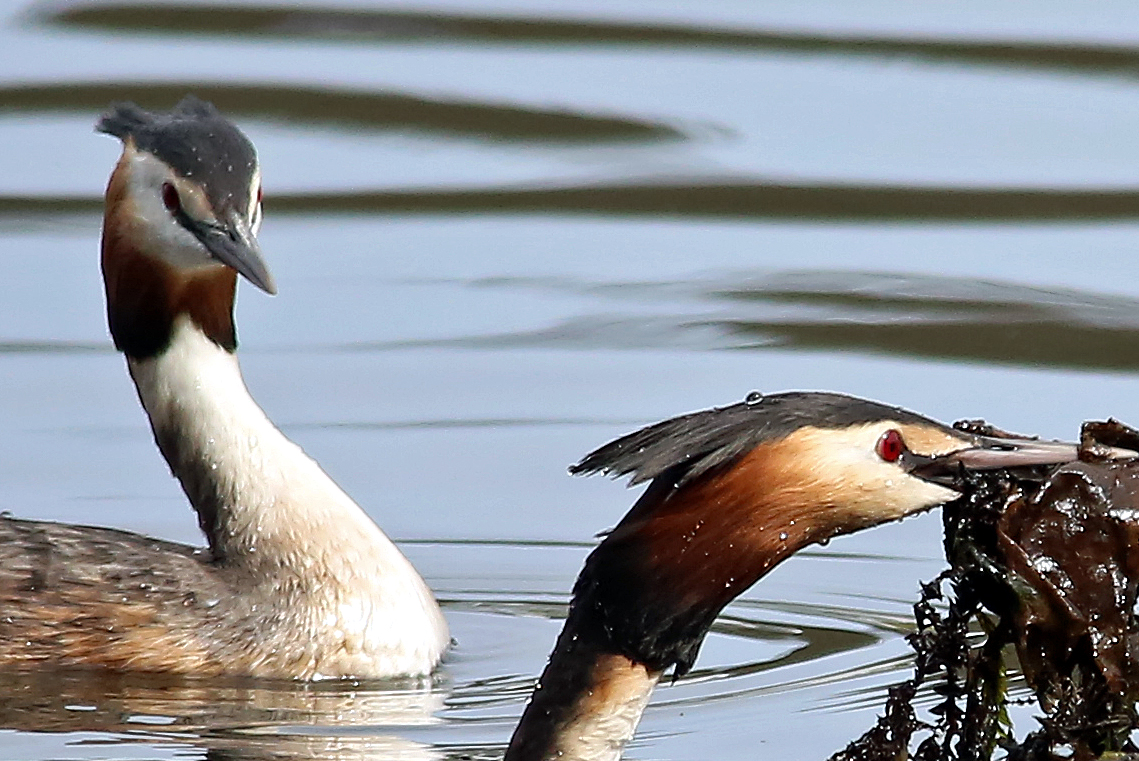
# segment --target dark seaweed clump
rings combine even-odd
[[[914,677],[890,689],[885,712],[874,726],[830,761],[983,761],[995,757],[1016,761],[1082,761],[1102,758],[1139,760],[1132,734],[1138,725],[1135,706],[1139,691],[1139,633],[1135,611],[1139,572],[1139,461],[1110,458],[1108,446],[1139,450],[1139,432],[1115,421],[1083,425],[1080,460],[1045,472],[997,472],[966,476],[964,496],[944,508],[945,549],[950,568],[922,588],[921,599],[914,606],[916,629],[908,638],[915,653]],[[1037,727],[1018,740],[1007,716],[1006,664],[1012,652],[1041,713]],[[913,703],[926,683],[936,696],[929,721],[920,719]]]

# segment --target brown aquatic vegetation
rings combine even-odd
[[[1129,737],[1139,725],[1134,704],[1139,696],[1139,632],[1135,612],[1139,574],[1139,461],[1109,458],[1109,446],[1139,450],[1139,432],[1113,420],[1083,425],[1079,460],[1047,471],[1004,471],[969,475],[966,496],[944,507],[945,551],[951,568],[923,587],[921,600],[914,606],[917,629],[909,638],[916,655],[914,678],[891,688],[885,713],[871,730],[832,757],[832,761],[861,761],[912,758],[918,761],[979,761],[997,756],[1018,761],[1139,759],[1139,749]],[[1019,741],[1007,718],[1005,655],[1014,651],[1026,683],[1037,698],[1039,727]],[[932,723],[919,720],[913,701],[927,680],[937,696]],[[959,427],[984,428],[983,424],[966,422]]]

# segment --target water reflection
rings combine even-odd
[[[502,188],[416,192],[309,193],[274,196],[273,213],[506,213],[587,214],[601,216],[679,218],[859,220],[896,221],[1041,221],[1131,219],[1139,217],[1139,190],[985,189],[843,184],[799,184],[775,181],[729,182],[662,179],[650,182],[600,183],[568,187]]]
[[[164,748],[201,751],[207,759],[246,761],[329,759],[348,761],[500,758],[510,731],[533,687],[534,673],[511,673],[515,662],[483,662],[490,658],[514,658],[513,652],[491,657],[468,643],[483,637],[510,644],[519,634],[518,621],[549,620],[552,636],[567,612],[567,590],[522,595],[502,591],[480,574],[517,563],[510,555],[534,549],[535,542],[419,542],[447,553],[466,552],[476,567],[462,588],[440,589],[440,597],[461,646],[435,679],[301,684],[282,681],[182,677],[75,670],[2,674],[6,689],[0,697],[0,728],[78,738],[69,747],[82,747],[95,732],[98,747],[141,745],[159,751]],[[881,665],[846,667],[837,656],[871,649],[896,634],[899,615],[869,612],[857,606],[743,599],[734,602],[714,627],[708,641],[714,651],[695,670],[662,692],[657,704],[664,707],[694,707],[838,684],[883,671]],[[570,550],[579,558],[591,545],[539,543],[544,548]],[[808,664],[826,664],[809,668],[810,676],[773,676]],[[889,669],[904,670],[905,661],[889,662]],[[890,558],[872,558],[873,562],[890,563]]]
[[[323,737],[274,734],[268,737],[236,736],[227,741],[221,738],[211,739],[205,748],[205,761],[266,761],[289,760],[304,761],[322,759],[333,761],[429,761],[474,758],[466,754],[452,755],[426,745],[396,737]]]
[[[173,485],[128,477],[156,456],[141,435],[134,450],[116,450],[119,431],[140,431],[133,398],[125,416],[88,418],[82,379],[109,345],[101,336],[92,269],[105,168],[92,158],[94,116],[121,98],[164,109],[191,90],[262,133],[258,146],[279,156],[265,213],[290,219],[274,230],[279,263],[318,306],[264,319],[279,342],[248,357],[305,446],[328,448],[320,460],[374,489],[376,509],[399,511],[405,533],[418,537],[487,535],[590,536],[562,528],[586,509],[541,478],[611,432],[761,384],[846,388],[925,410],[951,395],[970,411],[1017,410],[995,392],[1030,380],[1042,397],[1097,398],[1110,384],[1097,374],[1139,371],[1139,300],[1103,295],[1126,288],[1115,270],[1129,227],[1084,223],[1139,219],[1139,183],[1127,174],[1138,47],[1122,42],[1031,42],[1029,34],[1084,34],[1057,21],[1020,26],[1010,11],[1009,40],[933,37],[921,29],[832,33],[827,4],[803,3],[790,31],[745,22],[733,27],[638,20],[638,14],[707,15],[700,5],[571,8],[559,19],[538,3],[496,2],[494,11],[438,11],[428,2],[320,8],[316,2],[62,2],[36,3],[4,30],[19,58],[0,84],[0,132],[11,146],[0,217],[10,256],[3,412],[31,435],[8,443],[6,505],[81,514],[97,498],[109,525],[152,526],[141,505],[183,504]],[[498,758],[559,627],[572,579],[591,544],[459,541],[419,543],[459,644],[440,684],[406,685],[203,684],[87,675],[4,676],[0,723],[31,748],[43,738],[84,744],[23,754],[30,758],[185,755],[219,760]],[[695,673],[658,693],[634,757],[748,759],[762,740],[775,757],[821,757],[864,729],[883,692],[911,667],[898,636],[910,626],[906,596],[924,574],[876,556],[834,588],[811,562],[732,606],[715,627]],[[1086,290],[1027,288],[1012,267],[984,267],[1055,229],[1065,237],[1042,251],[1025,281],[1064,283],[1073,257],[1087,258]],[[1048,404],[1032,427],[1072,430],[1071,410]],[[932,558],[939,550],[935,532],[907,534],[907,553]],[[1021,368],[1083,369],[1077,390]],[[968,249],[975,264],[925,266],[939,240],[943,257]],[[437,276],[436,289],[407,287],[407,272]],[[338,382],[328,396],[298,390],[331,376]],[[913,268],[977,276],[936,278],[905,274]],[[771,272],[817,264],[828,270]],[[611,515],[628,506],[618,491]]]
[[[356,350],[383,350],[416,346],[443,346],[495,348],[544,346],[589,349],[650,348],[835,350],[999,365],[1125,372],[1139,371],[1139,300],[1070,289],[1044,289],[975,279],[887,273],[817,271],[776,273],[759,276],[746,273],[677,282],[583,282],[566,279],[497,278],[469,283],[474,287],[513,290],[553,290],[607,298],[597,311],[534,330],[498,334],[464,335],[441,339],[354,344]]]
[[[785,219],[952,222],[1004,222],[1124,220],[1139,219],[1139,190],[992,189],[942,188],[844,184],[794,184],[775,182],[660,181],[647,182],[578,184],[571,187],[517,187],[462,189],[276,193],[266,199],[266,212],[276,215],[385,214],[580,214],[604,217],[650,217],[666,219]],[[101,211],[101,198],[0,196],[0,219],[32,215],[95,213]]]
[[[818,350],[839,348],[864,352],[972,362],[1089,370],[1136,371],[1139,366],[1139,300],[1068,290],[1045,290],[1023,286],[962,279],[856,273],[816,273],[722,291],[721,296],[733,300],[787,305],[789,312],[774,319],[725,319],[719,324],[745,347],[754,341],[761,345]],[[824,312],[813,319],[797,319],[799,310]]]
[[[388,9],[348,10],[273,4],[252,8],[192,5],[103,3],[61,8],[38,16],[43,23],[75,28],[183,35],[231,36],[288,39],[398,42],[450,40],[485,44],[649,46],[758,53],[830,54],[894,58],[900,56],[964,64],[1039,68],[1135,76],[1139,69],[1139,48],[1124,45],[1045,42],[1011,39],[995,41],[852,33],[834,34],[781,30],[712,28],[706,26],[597,20],[555,19],[544,16],[473,14]]]
[[[125,743],[144,740],[149,743],[191,745],[210,750],[211,758],[244,759],[378,759],[433,759],[441,756],[425,744],[408,740],[391,729],[435,724],[446,692],[439,683],[394,685],[381,689],[369,684],[301,684],[231,680],[200,680],[153,675],[71,671],[39,671],[4,674],[6,690],[0,698],[0,726],[26,731],[62,733],[101,732],[120,736]]]
[[[427,99],[396,92],[354,90],[267,83],[225,84],[214,81],[186,81],[155,83],[120,81],[8,86],[0,86],[0,111],[24,114],[81,113],[87,116],[103,112],[111,102],[131,100],[148,109],[165,110],[189,93],[209,101],[234,120],[253,119],[284,122],[294,126],[328,127],[355,132],[386,129],[410,129],[505,141],[588,142],[676,139],[681,134],[669,126],[640,119],[575,113],[565,110],[528,108],[524,106],[442,98]]]
[[[113,347],[109,341],[104,343],[67,341],[6,340],[0,342],[0,355],[7,354],[62,354],[85,353],[113,353]]]

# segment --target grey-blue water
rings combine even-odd
[[[1071,438],[1085,417],[1139,418],[1139,6],[1121,1],[1085,8],[1077,3],[721,2],[458,0],[164,3],[152,2],[8,2],[0,12],[0,505],[19,516],[116,526],[180,541],[197,542],[196,522],[154,447],[123,365],[107,338],[97,263],[101,195],[119,145],[91,131],[99,110],[118,98],[166,108],[188,90],[215,101],[259,146],[266,197],[262,242],[281,289],[275,299],[245,287],[238,306],[242,361],[251,391],[283,429],[317,458],[405,549],[442,600],[458,646],[431,684],[294,686],[56,674],[5,676],[0,687],[0,759],[451,759],[499,757],[557,631],[574,577],[597,532],[614,524],[635,498],[618,483],[568,478],[564,468],[595,446],[648,421],[742,398],[749,390],[833,389],[890,401],[945,420],[981,416],[1012,430]],[[692,761],[825,757],[870,725],[888,684],[907,675],[905,633],[918,583],[940,570],[940,522],[934,514],[840,540],[790,560],[726,610],[691,675],[657,691],[628,757]]]

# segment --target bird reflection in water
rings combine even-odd
[[[443,757],[433,746],[401,736],[406,728],[436,725],[448,690],[428,680],[403,680],[388,682],[332,682],[316,684],[244,679],[198,679],[167,675],[75,670],[42,671],[4,674],[5,689],[0,696],[0,726],[17,731],[63,733],[97,732],[138,738],[154,749],[162,743],[204,750],[207,758],[240,761],[330,759],[334,761],[376,761],[380,759],[426,761]]]

